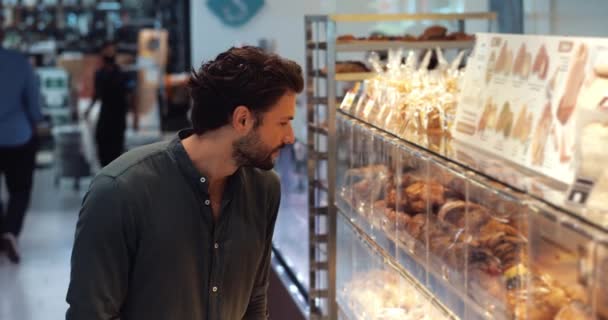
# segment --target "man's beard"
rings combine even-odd
[[[256,130],[237,140],[233,144],[233,158],[238,166],[253,167],[265,170],[270,170],[274,168],[274,162],[272,158],[273,153],[281,149],[285,145],[281,145],[276,148],[269,147],[262,142]]]

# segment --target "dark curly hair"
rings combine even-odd
[[[262,118],[262,114],[278,101],[280,97],[289,92],[300,93],[303,88],[302,68],[293,61],[282,58],[274,54],[269,54],[256,47],[246,46],[239,48],[233,47],[217,56],[215,60],[205,62],[197,72],[193,70],[188,84],[192,101],[191,120],[195,134],[200,134],[217,129],[227,124],[237,106],[247,106],[255,115],[257,120],[255,125],[259,125]]]

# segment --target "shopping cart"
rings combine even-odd
[[[55,143],[55,173],[54,182],[56,187],[58,187],[62,178],[70,178],[74,179],[74,189],[79,191],[80,185],[80,178],[91,176],[91,171],[90,166],[84,155],[83,141],[81,127],[75,124],[73,125],[64,125],[53,128],[53,135]]]

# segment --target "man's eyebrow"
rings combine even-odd
[[[294,117],[292,116],[284,116],[286,117],[282,117],[281,120],[294,120]]]

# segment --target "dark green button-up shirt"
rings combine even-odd
[[[280,186],[278,178],[274,173],[251,168],[241,168],[228,179],[223,197],[219,220],[214,222],[209,199],[207,179],[196,170],[180,141],[192,133],[184,130],[175,140],[143,147],[129,152],[102,170],[92,183],[83,203],[76,229],[76,234],[72,257],[71,279],[67,296],[68,307],[67,320],[130,319],[144,320],[267,319],[267,290],[272,236],[280,202]]]

